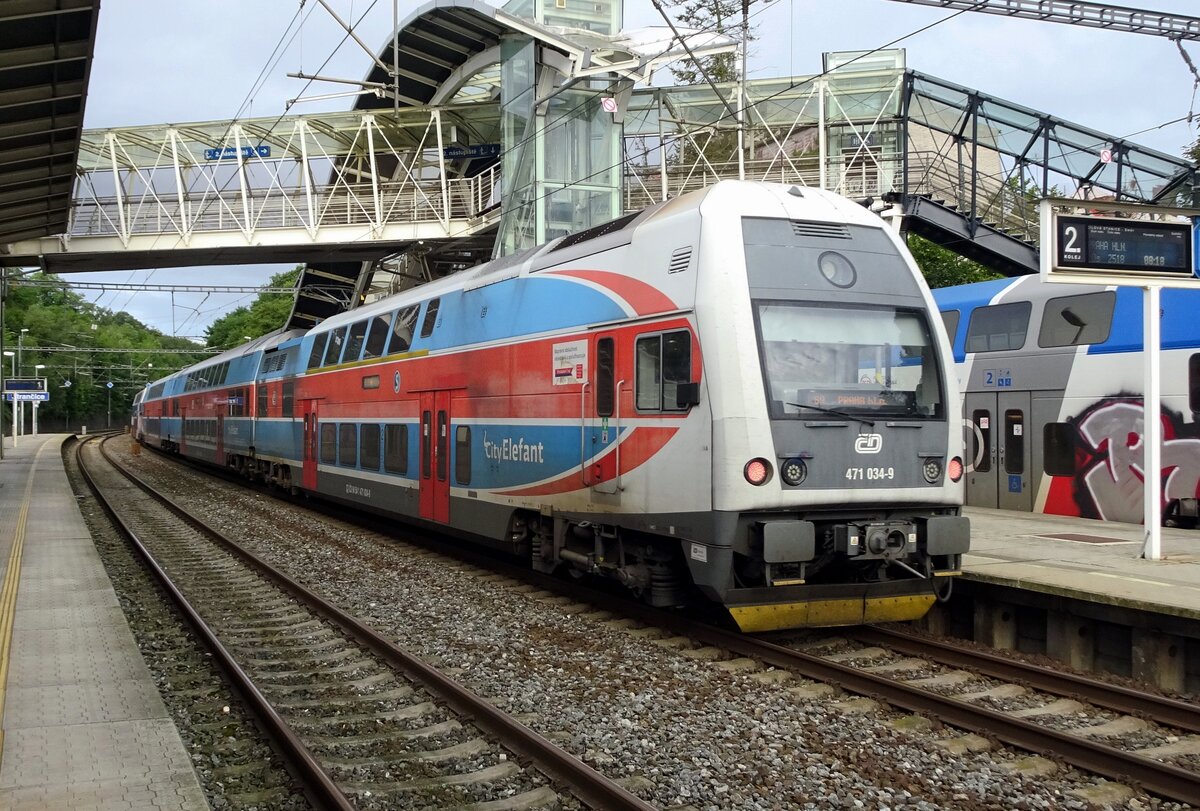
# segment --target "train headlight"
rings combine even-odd
[[[964,465],[960,457],[954,457],[950,462],[947,470],[949,478],[953,482],[958,482],[961,478],[964,472]]]
[[[791,486],[798,486],[803,483],[807,475],[807,466],[803,459],[799,458],[790,458],[783,463],[780,470],[781,476],[785,483]]]
[[[819,271],[830,284],[843,289],[853,286],[857,280],[857,273],[853,265],[848,258],[838,252],[828,251],[819,255],[818,262]]]
[[[923,474],[926,481],[932,484],[938,481],[942,473],[942,463],[940,459],[930,458],[925,461],[923,465]]]
[[[770,464],[766,459],[756,458],[748,462],[744,468],[744,475],[747,481],[753,485],[760,486],[764,484],[770,479],[771,473],[771,468]]]

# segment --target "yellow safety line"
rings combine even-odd
[[[0,762],[3,757],[5,731],[3,725],[11,646],[23,548],[36,468],[42,453],[48,445],[44,441],[34,457],[16,524],[13,543],[3,584],[0,588]]]

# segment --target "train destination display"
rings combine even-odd
[[[1057,264],[1064,269],[1082,268],[1122,272],[1134,275],[1143,274],[1193,276],[1192,243],[1192,224],[1151,221],[1125,221],[1106,218],[1060,216],[1057,220]]]

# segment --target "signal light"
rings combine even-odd
[[[745,466],[744,471],[744,475],[747,481],[753,485],[760,486],[764,484],[769,480],[771,472],[770,464],[765,459],[757,458],[748,462]]]
[[[961,478],[964,472],[964,465],[960,457],[954,457],[949,463],[947,471],[948,475],[952,482],[958,482]]]

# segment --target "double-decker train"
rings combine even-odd
[[[563,568],[614,578],[658,607],[679,605],[696,592],[726,607],[741,629],[758,630],[917,618],[946,590],[969,543],[969,523],[962,515],[962,436],[950,348],[937,326],[934,302],[906,248],[878,217],[852,201],[818,190],[740,182],[724,182],[619,219],[350,310],[310,330],[274,333],[155,382],[136,397],[136,431],[144,442],[262,480],[525,555],[542,572]]]
[[[956,356],[967,436],[967,504],[1135,523],[1143,521],[1143,475],[1142,458],[1144,370],[1142,292],[1140,288],[1047,283],[1034,276],[939,289],[933,292]],[[1164,520],[1183,526],[1196,525],[1200,492],[1200,324],[1200,290],[1164,289],[1161,297],[1162,463]]]

